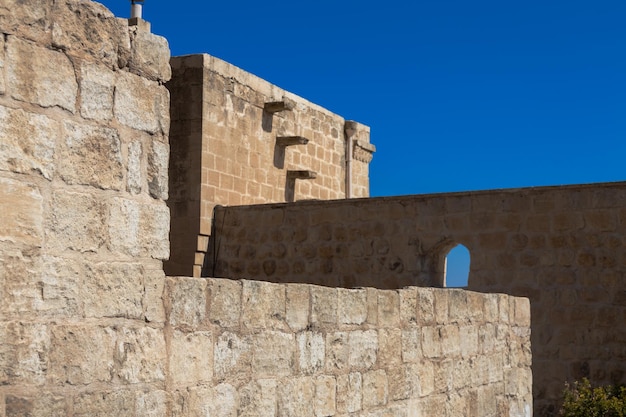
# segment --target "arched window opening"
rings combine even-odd
[[[470,268],[470,252],[464,245],[460,244],[451,249],[448,253],[445,259],[444,274],[444,279],[443,283],[444,287],[455,288],[466,288],[468,284]]]

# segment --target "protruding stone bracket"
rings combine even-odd
[[[309,141],[310,140],[301,136],[281,136],[283,137],[278,137],[276,138],[276,142],[277,146],[282,147],[286,147],[296,145],[304,145],[308,144]]]
[[[354,145],[353,156],[356,160],[367,163],[370,163],[373,158],[373,154],[376,150],[375,146],[367,142],[360,140],[355,140]]]
[[[287,174],[288,179],[314,179],[317,177],[317,173],[313,171],[307,170],[289,170],[288,169]]]
[[[287,111],[291,111],[295,108],[296,104],[293,100],[284,97],[281,101],[268,102],[264,104],[264,111],[271,114],[279,112]]]

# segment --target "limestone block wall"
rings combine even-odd
[[[208,55],[193,55],[172,58],[173,78],[168,84],[172,99],[170,193],[172,254],[165,266],[167,275],[189,275],[200,276],[212,226],[213,209],[217,204],[225,206],[314,199],[325,200],[346,198],[346,176],[349,171],[352,197],[369,197],[369,166],[374,148],[370,143],[368,127],[349,121],[350,141],[346,134],[346,122],[343,118],[219,59]],[[351,147],[352,159],[347,153],[347,146]],[[347,170],[346,157],[351,161]]]
[[[530,416],[532,411],[529,330],[530,310],[528,300],[500,294],[481,294],[467,291],[410,287],[400,290],[340,289],[301,284],[277,284],[259,281],[185,278],[167,278],[165,301],[168,320],[165,328],[169,370],[170,416],[214,415],[267,417],[368,416],[413,417],[417,416],[512,417]]]
[[[562,187],[552,187],[325,202],[304,202],[293,205],[267,205],[216,209],[216,232],[211,255],[213,276],[228,276],[282,282],[310,282],[329,286],[395,288],[411,285],[439,287],[443,285],[445,258],[449,250],[457,244],[467,246],[471,257],[468,289],[487,292],[498,292],[527,297],[531,299],[535,402],[537,415],[552,415],[566,381],[586,377],[597,383],[626,382],[626,329],[623,325],[626,319],[625,285],[626,257],[626,182]]]
[[[144,25],[129,27],[127,20],[117,18],[96,2],[74,0],[4,0],[0,5],[0,416],[104,415],[114,401],[125,401],[143,415],[160,396],[155,390],[165,385],[165,370],[156,358],[164,356],[161,332],[165,318],[161,297],[164,277],[161,261],[169,257],[169,211],[164,201],[168,194],[167,169],[168,165],[169,95],[164,83],[170,78],[169,49],[165,39],[152,35]],[[130,387],[122,391],[111,392],[111,386]]]

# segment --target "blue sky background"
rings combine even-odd
[[[626,137],[626,1],[530,0],[523,1],[395,0],[376,2],[345,0],[306,2],[219,1],[193,0],[183,1],[145,0],[144,18],[152,23],[152,31],[169,39],[173,56],[205,52],[225,60],[348,118],[371,126],[371,141],[378,147],[370,171],[372,196],[412,194],[625,180]],[[102,0],[117,16],[128,17],[131,6],[127,0]]]

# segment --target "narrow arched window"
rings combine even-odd
[[[443,287],[458,288],[464,288],[468,287],[470,267],[470,252],[464,245],[458,244],[449,251],[445,259],[444,276]]]

